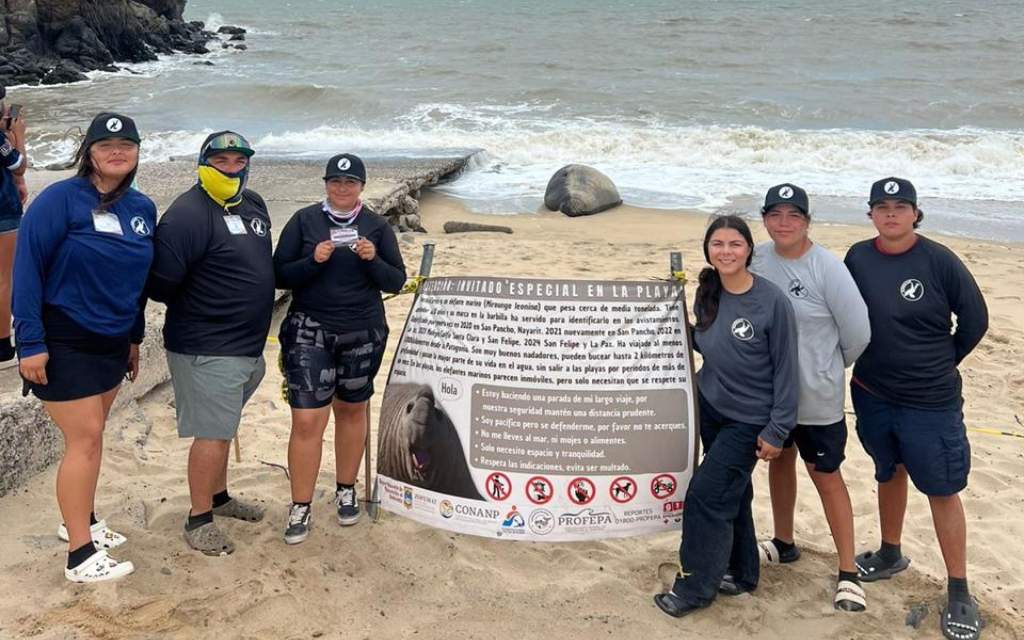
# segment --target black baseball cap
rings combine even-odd
[[[790,183],[784,183],[772,187],[767,191],[762,209],[762,215],[766,214],[772,207],[781,204],[790,204],[802,211],[805,216],[809,216],[809,201],[806,191],[800,187]]]
[[[111,138],[122,138],[140,144],[141,140],[134,120],[126,116],[110,112],[104,112],[97,115],[92,121],[87,131],[85,141],[86,145],[90,145],[98,141]]]
[[[872,185],[868,205],[872,206],[884,200],[888,199],[903,200],[917,206],[917,197],[915,187],[910,181],[896,177],[889,177],[877,181]]]
[[[358,156],[352,154],[345,153],[333,156],[327,163],[324,178],[325,181],[333,178],[342,177],[352,178],[358,180],[364,184],[366,183],[366,171],[364,163]]]

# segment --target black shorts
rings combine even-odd
[[[797,425],[790,434],[789,438],[784,442],[784,448],[791,448],[795,444],[804,462],[808,464],[813,464],[815,472],[830,473],[838,470],[845,458],[845,449],[848,432],[845,417],[838,422],[828,425]]]
[[[46,334],[46,345],[49,358],[46,367],[47,385],[40,385],[24,381],[23,393],[30,391],[40,400],[56,402],[75,400],[104,393],[120,385],[128,370],[128,362],[131,343],[129,336],[106,336],[89,331],[81,327],[65,314],[55,307],[45,307],[43,313],[43,323]]]
[[[318,408],[330,405],[334,398],[347,403],[359,403],[368,400],[374,393],[373,381],[381,366],[389,329],[386,325],[347,332],[334,332],[324,327],[309,315],[301,312],[289,312],[283,320],[279,334],[282,358],[282,370],[285,379],[287,400],[292,408]]]

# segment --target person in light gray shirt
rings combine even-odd
[[[783,454],[769,464],[769,480],[774,522],[774,538],[758,543],[763,563],[786,563],[798,560],[801,552],[794,542],[794,516],[796,497],[796,453],[800,455],[819,494],[839,557],[839,577],[832,604],[839,610],[862,611],[867,607],[854,560],[854,528],[851,501],[839,467],[845,457],[847,430],[844,414],[845,388],[845,368],[851,366],[871,341],[868,311],[857,286],[844,264],[827,250],[811,241],[808,235],[810,219],[808,196],[802,188],[788,183],[772,187],[767,193],[762,211],[763,221],[772,241],[757,246],[750,270],[781,287],[793,305],[798,329],[799,397],[797,425],[785,442]]]

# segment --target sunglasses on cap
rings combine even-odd
[[[212,155],[223,152],[234,152],[241,153],[248,157],[253,156],[255,152],[247,140],[242,136],[233,132],[224,132],[213,137],[205,143],[200,153],[201,157],[206,158]]]

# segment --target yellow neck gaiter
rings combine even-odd
[[[232,176],[226,175],[212,166],[200,165],[197,170],[200,185],[209,196],[222,207],[226,209],[237,205],[241,202],[244,185],[244,171]]]

